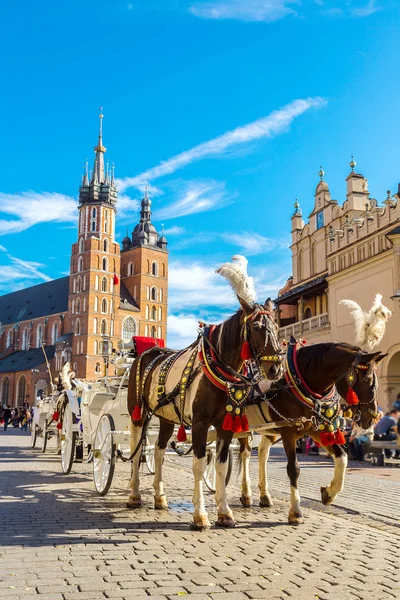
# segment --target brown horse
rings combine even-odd
[[[287,470],[291,485],[289,519],[289,523],[296,525],[302,523],[302,516],[297,483],[300,471],[296,453],[296,441],[306,434],[325,448],[334,459],[335,467],[333,480],[329,486],[321,488],[322,504],[329,505],[343,488],[345,472],[347,464],[347,454],[341,445],[335,444],[325,446],[318,428],[318,415],[314,412],[318,404],[318,400],[309,408],[293,394],[293,388],[283,379],[271,386],[265,395],[265,401],[260,396],[258,404],[248,410],[250,420],[251,411],[258,412],[259,420],[274,422],[278,421],[284,426],[265,431],[258,448],[259,472],[260,506],[269,508],[273,503],[268,489],[267,470],[267,463],[271,446],[277,438],[281,436],[288,461]],[[322,343],[300,348],[298,354],[298,366],[299,376],[315,394],[323,395],[334,383],[341,397],[346,398],[349,382],[359,401],[350,407],[354,417],[364,428],[370,427],[377,415],[377,386],[376,365],[386,356],[378,352],[368,354],[357,347],[342,343]],[[240,455],[243,468],[241,501],[243,506],[248,507],[252,504],[249,470],[250,454],[251,450],[248,439],[240,439]],[[297,419],[302,416],[311,419],[316,416],[316,422],[308,421],[305,427],[287,426],[286,419]],[[253,415],[251,421],[257,418]]]
[[[226,502],[225,485],[226,460],[233,431],[225,431],[228,411],[233,409],[227,402],[227,383],[237,386],[244,398],[252,384],[243,359],[255,362],[264,378],[274,380],[282,376],[282,355],[277,336],[277,327],[273,319],[271,303],[251,305],[240,299],[241,309],[222,324],[205,329],[201,339],[202,351],[198,351],[199,341],[194,342],[189,348],[177,353],[164,352],[158,349],[154,349],[144,354],[134,362],[131,369],[128,390],[128,408],[133,420],[132,426],[131,447],[133,452],[139,447],[142,439],[146,416],[153,412],[160,420],[160,434],[155,450],[155,508],[167,508],[162,478],[162,464],[168,440],[172,435],[175,424],[181,424],[180,432],[184,435],[183,425],[192,425],[194,487],[194,517],[193,528],[199,529],[210,526],[204,503],[202,481],[206,465],[206,447],[208,431],[211,426],[215,426],[219,456],[218,469],[218,489],[216,497],[218,509],[218,525],[234,524],[232,514]],[[139,471],[140,451],[133,456],[132,474],[128,507],[136,508],[141,506],[139,487]],[[234,419],[231,414],[232,429],[242,425],[236,410]],[[240,414],[242,404],[238,400],[238,409]]]

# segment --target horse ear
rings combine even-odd
[[[268,311],[272,313],[273,313],[274,309],[274,305],[271,299],[272,298],[267,298],[267,299],[264,304],[264,308]]]
[[[382,355],[381,352],[374,352],[372,353],[368,353],[360,356],[358,363],[359,364],[366,366],[370,364],[373,360],[376,363],[380,362],[386,355]]]
[[[241,306],[247,315],[251,314],[254,310],[254,306],[248,303],[240,297],[238,295],[238,299]]]
[[[378,354],[380,355],[375,358],[375,363],[377,364],[382,361],[382,360],[388,356],[388,353],[383,354],[381,353]]]

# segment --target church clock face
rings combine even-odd
[[[324,211],[322,210],[316,213],[316,228],[317,230],[323,227],[324,225]]]

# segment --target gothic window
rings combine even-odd
[[[312,316],[312,312],[310,307],[307,307],[304,314],[304,318],[307,319],[311,318]]]
[[[76,291],[77,293],[81,293],[82,289],[82,280],[80,276],[77,278],[77,282]]]
[[[80,335],[80,320],[81,319],[77,318],[75,324],[75,335]]]
[[[105,256],[102,260],[102,269],[103,271],[107,271],[108,270],[107,267],[108,261],[107,263],[107,259]]]
[[[103,292],[107,292],[107,279],[108,278],[104,277],[102,279],[102,290]]]
[[[52,332],[52,344],[56,344],[55,343],[58,338],[58,323],[56,322],[53,323]]]
[[[132,262],[131,261],[128,265],[128,269],[127,272],[128,276],[129,276],[133,275],[134,271],[134,267]]]
[[[108,232],[108,219],[109,217],[108,212],[106,209],[104,212],[104,230],[107,234]],[[105,249],[104,251],[106,251]]]
[[[152,275],[157,276],[158,276],[158,264],[155,260],[152,264]]]
[[[79,242],[79,253],[82,253],[84,250],[84,240],[82,237]]]
[[[92,215],[91,232],[96,231],[96,208],[93,208],[92,211]]]
[[[11,346],[11,331],[13,330],[9,329],[7,335],[6,348],[7,348]]]
[[[156,327],[154,326],[153,325],[151,329],[151,333],[150,337],[155,338],[156,338]]]
[[[2,384],[2,397],[1,395],[3,405],[8,404],[9,398],[9,392],[10,382],[8,377],[4,377]]]
[[[137,331],[137,326],[136,321],[132,318],[134,317],[126,317],[123,322],[122,329],[122,338],[125,343],[132,341],[132,337],[136,335]]]
[[[101,312],[105,314],[107,313],[107,301],[104,297],[102,300],[101,307]]]
[[[97,334],[98,322],[97,318],[94,318],[93,321],[93,333],[96,334]]]
[[[78,260],[78,272],[82,271],[83,269],[83,257],[79,257]]]
[[[107,333],[107,323],[106,319],[103,319],[101,322],[101,334],[104,335]]]
[[[99,279],[98,275],[96,275],[95,280],[95,290],[98,290],[99,288]]]
[[[157,320],[157,310],[155,306],[152,307],[151,315],[151,319],[153,320]]]
[[[149,319],[149,307],[150,306],[146,305],[145,312],[145,318],[148,319]]]
[[[108,252],[108,240],[106,239],[104,239],[103,244],[103,250],[104,252]]]
[[[26,380],[25,376],[22,375],[19,380],[18,382],[17,395],[17,405],[19,406],[25,403],[26,389]]]
[[[81,303],[79,297],[76,301],[76,314],[79,314],[80,312]]]
[[[27,328],[25,328],[23,332],[22,339],[22,348],[23,350],[27,350],[28,349],[28,345],[29,333]]]
[[[41,345],[43,340],[43,330],[42,325],[39,324],[37,327],[36,338],[36,346],[38,349]]]
[[[74,298],[73,300],[72,298],[71,307],[71,313],[74,314],[75,304]]]
[[[159,290],[159,301],[162,302],[163,300],[163,291],[161,287]]]
[[[97,362],[95,366],[95,373],[100,374],[101,372],[101,367],[99,362]]]
[[[154,285],[151,289],[151,299],[157,301],[157,289]]]

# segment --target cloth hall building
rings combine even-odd
[[[379,386],[379,405],[386,410],[390,409],[396,400],[400,399],[400,190],[392,197],[389,190],[381,203],[370,196],[367,179],[355,170],[356,164],[352,158],[350,165],[351,170],[346,179],[346,197],[342,204],[332,198],[322,168],[319,174],[320,180],[316,188],[314,207],[305,223],[297,200],[291,221],[292,245],[292,274],[276,300],[278,318],[280,322],[280,337],[288,339],[291,334],[298,338],[304,338],[308,344],[333,340],[355,343],[354,324],[349,309],[339,303],[342,298],[356,301],[365,311],[370,309],[376,293],[383,294],[383,302],[392,312],[382,343],[377,349],[389,354],[378,366]]]
[[[69,276],[17,291],[0,297],[0,397],[2,405],[16,406],[28,402],[31,406],[39,392],[48,390],[49,381],[44,350],[54,378],[65,362],[69,360],[78,377],[90,381],[98,379],[103,373],[102,344],[103,336],[109,336],[115,349],[120,341],[129,342],[134,334],[166,339],[168,296],[168,260],[167,241],[163,235],[159,235],[151,221],[151,201],[146,193],[141,203],[140,222],[134,227],[131,237],[125,236],[121,246],[115,239],[115,225],[118,201],[114,175],[105,165],[104,156],[106,151],[102,138],[102,115],[100,115],[99,137],[95,150],[94,166],[90,177],[86,166],[79,191],[77,239],[72,246]]]

